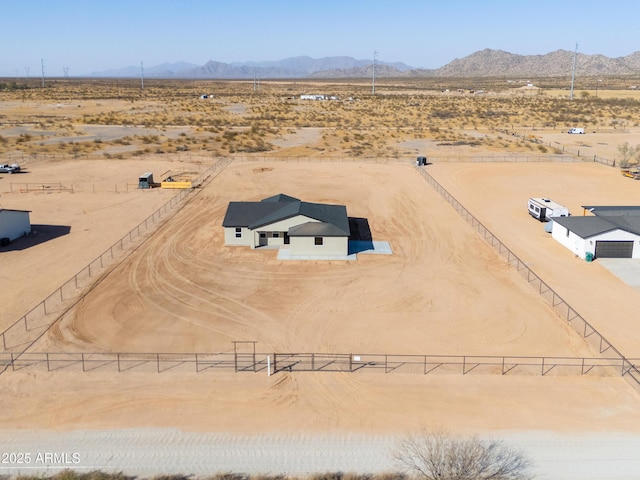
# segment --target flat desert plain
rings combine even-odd
[[[268,161],[234,161],[192,194],[181,209],[100,280],[91,291],[32,347],[32,351],[65,352],[230,352],[234,341],[254,341],[259,352],[288,352],[595,357],[600,353],[591,349],[422,177],[412,163],[298,162]],[[498,435],[533,449],[540,478],[569,478],[566,465],[580,457],[580,438],[601,448],[608,435],[617,435],[609,445],[637,445],[640,429],[639,392],[618,375],[449,374],[282,372],[275,374],[207,370],[199,373],[171,370],[165,372],[62,369],[52,372],[28,368],[1,374],[0,439],[12,449],[80,451],[80,467],[147,473],[212,473],[226,470],[301,473],[328,469],[381,471],[393,468],[388,453],[389,439],[422,425],[444,426],[456,432]],[[638,357],[637,306],[640,294],[596,262],[587,264],[553,241],[525,211],[529,196],[548,196],[568,205],[574,214],[581,214],[581,204],[637,204],[639,184],[622,177],[616,169],[593,163],[442,163],[423,167],[627,357]],[[133,190],[105,195],[119,200],[99,213],[70,220],[57,212],[86,202],[88,212],[100,210],[97,192],[59,193],[47,195],[3,193],[4,208],[31,208],[33,223],[90,225],[34,247],[3,252],[2,303],[33,288],[48,294],[54,279],[66,280],[170,198],[166,192]],[[229,201],[258,200],[282,192],[307,201],[346,204],[349,216],[367,218],[374,240],[389,241],[393,255],[359,255],[356,261],[278,261],[277,251],[224,246],[221,223]],[[607,462],[636,466],[632,457],[607,452],[600,469],[593,467],[580,478],[603,478]],[[309,462],[321,450],[331,456],[348,450],[350,461]],[[233,464],[220,445],[232,445],[239,458]],[[2,322],[9,325],[21,306],[17,300]],[[83,165],[83,171],[99,175],[106,165]],[[53,166],[33,164],[33,176]],[[562,460],[552,456],[564,445],[567,453]],[[135,165],[126,175],[136,177],[143,165]],[[252,463],[254,457],[274,461]],[[216,160],[203,160],[203,169]],[[31,261],[32,254],[46,263]]]

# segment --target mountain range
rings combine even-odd
[[[460,59],[456,59],[438,69],[419,69],[400,62],[375,62],[375,76],[380,77],[552,77],[571,75],[574,59],[576,63],[576,74],[583,76],[629,75],[640,74],[640,50],[624,57],[612,58],[597,54],[590,55],[563,50],[558,50],[542,55],[518,55],[501,50],[485,49]],[[134,78],[143,74],[145,78],[211,79],[326,78],[355,78],[370,77],[373,73],[373,60],[359,60],[348,56],[328,57],[316,59],[306,56],[299,56],[276,61],[229,63],[210,61],[203,65],[198,65],[184,62],[168,63],[142,69],[137,66],[91,73],[87,76],[105,78],[111,77]]]

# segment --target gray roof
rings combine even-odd
[[[264,202],[284,202],[297,201],[299,202],[300,200],[294,197],[289,196],[285,194],[280,193],[271,197],[266,198],[261,201]]]
[[[282,204],[269,202],[230,202],[227,209],[223,222],[223,227],[248,227],[256,221],[282,208]]]
[[[553,221],[558,223],[582,238],[589,238],[604,233],[618,229],[638,235],[640,235],[640,215],[608,215],[600,213],[599,215],[593,216],[554,217]]]
[[[554,217],[552,222],[558,223],[582,238],[587,238],[610,231],[615,230],[617,227],[610,222],[603,218],[592,216],[571,216],[567,217]]]
[[[12,209],[0,208],[0,212],[4,211],[13,212],[18,212],[29,213],[32,211],[30,210],[22,210]]]
[[[255,229],[299,215],[305,216],[321,223],[330,225],[334,228],[324,230],[334,232],[330,236],[348,236],[350,232],[346,206],[305,202],[283,194],[279,194],[259,202],[230,202],[223,223],[223,227],[247,227],[251,229]]]
[[[640,206],[583,206],[584,209],[591,211],[594,215],[599,216],[607,217],[614,216],[640,216]]]
[[[345,236],[344,232],[333,224],[322,222],[308,222],[303,224],[296,226],[290,228],[288,234],[291,237],[313,237],[317,236],[330,237],[340,237]]]

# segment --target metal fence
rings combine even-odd
[[[591,346],[598,349],[599,353],[608,355],[619,360],[622,366],[620,370],[627,380],[636,388],[640,390],[640,370],[633,364],[556,292],[534,272],[500,240],[492,233],[438,182],[422,167],[415,168],[427,181],[445,200],[449,202],[458,213],[481,234],[485,241],[495,249],[501,257],[517,270],[554,310],[564,320]]]
[[[639,359],[623,359],[615,357],[551,357],[517,356],[429,355],[378,354],[362,353],[247,353],[233,352],[211,353],[163,353],[103,352],[99,353],[81,352],[27,352],[23,353],[0,353],[0,370],[17,371],[30,371],[115,372],[122,373],[132,371],[148,373],[178,372],[182,373],[195,372],[219,371],[275,374],[286,372],[398,373],[415,375],[454,374],[545,376],[626,376],[633,367],[629,362],[637,363]]]
[[[416,156],[386,157],[356,157],[332,156],[232,156],[234,162],[283,162],[300,163],[304,162],[321,163],[363,163],[386,164],[402,164],[411,165],[416,163]],[[572,155],[514,155],[462,155],[430,156],[426,158],[429,163],[441,162],[457,163],[513,163],[572,162],[582,162],[586,160]]]
[[[405,355],[293,353],[279,353],[259,354],[251,352],[181,354],[176,353],[36,353],[27,351],[73,304],[92,283],[100,272],[114,263],[139,238],[161,221],[177,211],[177,207],[193,190],[183,190],[17,321],[1,333],[3,350],[0,354],[0,372],[35,367],[45,368],[50,371],[74,367],[84,372],[110,368],[121,372],[144,369],[159,372],[170,370],[202,371],[212,369],[225,369],[237,372],[248,371],[254,372],[270,370],[275,373],[285,371],[318,371],[356,372],[365,370],[427,374],[441,372],[468,374],[472,372],[498,374],[518,373],[546,375],[550,373],[621,375],[637,388],[640,388],[640,372],[637,367],[637,359],[627,359],[607,340],[450,194],[423,168],[415,168],[455,210],[482,235],[485,240],[536,289],[549,305],[589,343],[604,356],[596,358],[549,357]],[[202,184],[233,161],[265,162],[270,161],[316,161],[315,157],[225,157],[196,179],[194,185]],[[329,158],[322,157],[320,161],[339,161],[368,162],[363,158],[338,157]],[[570,161],[553,157],[503,157],[515,161],[531,161],[523,158],[545,158],[549,161]],[[377,159],[374,163],[406,163],[409,159]],[[460,162],[473,157],[454,157]],[[487,157],[475,157],[478,162]]]
[[[72,185],[66,186],[60,183],[44,183],[22,182],[10,182],[10,193],[40,193],[63,192],[73,193],[80,192],[105,193],[118,193],[134,191],[139,189],[138,183],[123,183],[103,184],[87,183],[80,185]],[[156,191],[161,191],[161,189],[152,189]]]
[[[94,283],[105,269],[113,266],[135,250],[140,244],[139,240],[178,211],[183,204],[185,199],[195,190],[193,188],[181,190],[167,202],[135,227],[119,240],[16,321],[0,333],[0,346],[4,352],[9,351],[15,353],[22,354],[36,342],[51,326],[55,321],[66,313],[87,291],[88,287]],[[222,159],[193,181],[193,186],[198,186],[204,183],[230,163],[229,159]]]

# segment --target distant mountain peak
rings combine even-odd
[[[354,78],[371,76],[373,65],[373,60],[360,60],[347,56],[314,58],[305,55],[274,61],[224,63],[209,59],[203,66],[183,62],[165,63],[152,67],[144,67],[144,77],[159,78],[243,79],[258,78]],[[571,71],[575,52],[561,49],[541,55],[520,55],[501,50],[485,48],[460,59],[456,59],[437,69],[417,69],[400,62],[376,62],[376,75],[380,77],[412,77],[429,76],[452,77],[485,77],[494,76],[531,77],[568,75]],[[577,73],[584,76],[637,74],[640,69],[640,52],[635,52],[627,56],[616,58],[578,53],[576,59]],[[141,72],[139,67],[124,67],[126,68],[91,73],[92,77],[139,77]]]

